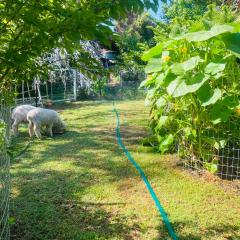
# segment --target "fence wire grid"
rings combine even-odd
[[[10,190],[10,174],[9,176],[10,161],[9,157],[7,153],[7,148],[9,145],[10,137],[9,132],[10,134],[10,108],[5,102],[4,104],[4,100],[0,99],[0,240],[10,240],[9,215]]]
[[[182,140],[178,145],[178,153],[185,168],[191,168],[189,169],[200,171],[204,169],[209,171],[213,173],[222,179],[227,180],[239,180],[240,178],[240,118],[239,120],[235,118],[226,123],[217,131],[210,128],[202,130],[202,138],[201,145],[197,142],[185,141],[185,135],[181,136]],[[197,132],[201,131],[200,129],[196,129]]]
[[[52,82],[46,81],[41,82],[37,88],[33,86],[29,86],[28,84],[23,82],[22,86],[20,87],[22,88],[17,97],[15,100],[15,104],[18,105],[25,104],[36,105],[36,101],[38,105],[42,105],[48,101],[49,100],[54,101],[52,102],[64,101],[73,100],[74,98],[74,83],[72,79],[67,79],[63,82],[59,81]]]

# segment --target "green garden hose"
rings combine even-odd
[[[114,101],[113,103],[113,109],[116,114],[117,120],[116,131],[116,135],[119,146],[120,146],[130,162],[131,162],[136,169],[139,173],[147,188],[159,212],[167,229],[169,234],[173,240],[178,240],[178,238],[168,218],[167,214],[164,209],[156,195],[151,185],[146,176],[141,168],[131,155],[129,151],[126,148],[122,141],[122,139],[120,131],[120,121],[119,114],[115,106]]]

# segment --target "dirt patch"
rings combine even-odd
[[[205,170],[197,170],[187,169],[183,167],[178,165],[178,167],[182,169],[181,170],[186,172],[192,176],[201,180],[209,183],[210,182],[214,183],[221,187],[225,190],[230,192],[233,193],[240,195],[240,180],[235,180],[229,181],[231,180],[226,180],[222,179],[215,175]]]

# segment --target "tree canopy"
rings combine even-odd
[[[41,71],[41,66],[38,66],[36,60],[41,54],[49,51],[55,47],[61,47],[67,49],[68,52],[72,52],[76,49],[82,50],[78,40],[92,40],[97,39],[106,43],[109,36],[113,34],[111,26],[112,24],[112,19],[117,19],[126,15],[130,11],[140,12],[148,8],[156,9],[158,2],[157,0],[139,0],[125,1],[117,0],[113,1],[105,0],[70,0],[66,1],[52,0],[27,1],[23,0],[7,0],[0,3],[0,19],[1,23],[0,30],[0,89],[1,93],[12,85],[12,83],[24,79],[24,80],[31,79],[37,72]]]

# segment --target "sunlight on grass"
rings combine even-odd
[[[34,141],[24,154],[12,161],[12,196],[13,206],[11,215],[15,217],[16,222],[12,227],[12,239],[42,239],[79,239],[89,240],[96,239],[115,239],[146,240],[169,239],[167,232],[148,192],[138,174],[128,161],[116,143],[115,130],[116,119],[110,102],[80,102],[59,108],[60,113],[68,126],[68,130],[65,134]],[[147,126],[148,110],[144,106],[143,101],[127,101],[117,103],[121,119],[121,130],[124,142],[136,160],[144,170],[159,198],[165,208],[174,227],[180,238],[184,240],[211,239],[240,239],[240,197],[230,191],[224,191],[221,187],[214,183],[201,180],[176,166],[176,156],[161,156],[148,148],[140,146],[140,142],[143,137],[149,135],[149,130]],[[13,141],[17,152],[26,145],[29,140],[25,128],[21,128],[21,135]]]

